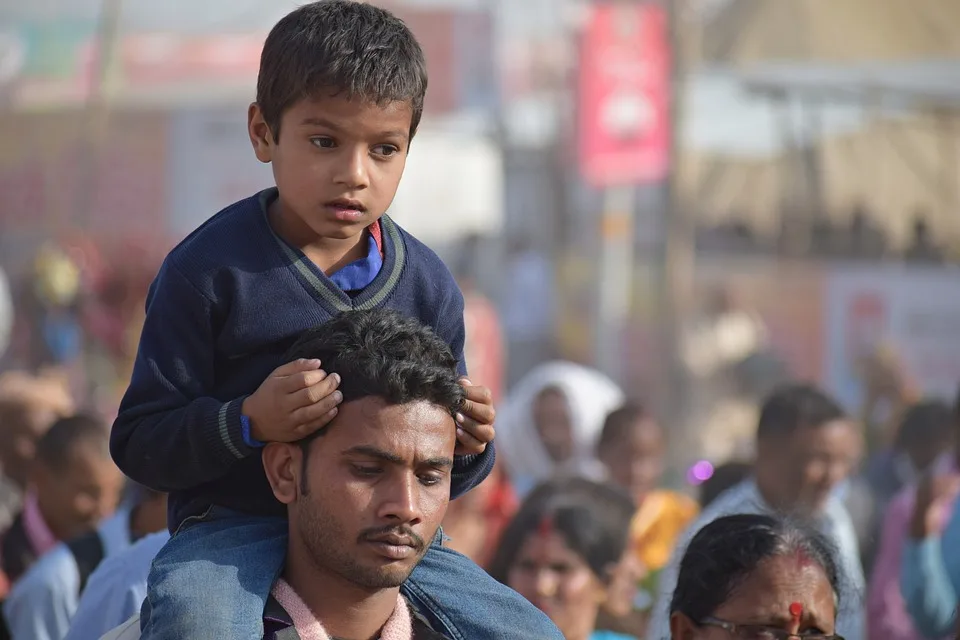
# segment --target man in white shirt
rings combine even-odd
[[[864,629],[865,584],[855,532],[851,520],[835,490],[853,469],[860,454],[862,443],[858,430],[834,401],[817,389],[807,385],[790,385],[774,391],[762,407],[757,434],[757,459],[754,476],[720,495],[686,531],[659,579],[659,596],[648,627],[647,637],[653,640],[669,639],[669,604],[675,587],[681,559],[691,538],[705,525],[720,517],[740,513],[782,513],[812,521],[837,547],[843,574],[837,625],[837,632],[848,640],[867,640]]]

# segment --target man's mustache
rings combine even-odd
[[[412,528],[405,526],[390,526],[380,528],[364,530],[357,539],[361,542],[381,542],[383,537],[392,536],[404,539],[405,543],[412,547],[418,551],[422,551],[426,546],[424,539],[413,531]]]

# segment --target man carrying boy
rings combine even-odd
[[[142,484],[169,493],[172,537],[154,561],[145,607],[144,638],[261,638],[261,612],[287,552],[285,510],[272,494],[260,461],[264,442],[296,442],[328,424],[338,414],[340,375],[327,375],[316,360],[285,361],[282,354],[301,333],[343,312],[389,307],[430,327],[451,347],[463,375],[463,298],[445,266],[435,254],[384,215],[395,194],[422,110],[427,78],[422,51],[407,26],[386,11],[364,3],[334,0],[306,4],[282,19],[269,34],[262,53],[256,103],[249,108],[248,129],[258,159],[272,164],[277,186],[231,206],[211,218],[170,253],[151,287],[137,361],[112,434],[111,449],[120,469]],[[469,561],[445,555],[435,543],[404,589],[435,601],[446,614],[438,623],[453,637],[549,637],[524,607],[514,607],[512,616],[479,618],[474,613],[497,599],[496,582],[464,584],[473,574]],[[483,481],[493,464],[493,412],[487,390],[464,381],[466,401],[457,417],[458,448],[451,479],[452,498]]]
[[[273,586],[264,616],[266,639],[382,638],[392,640],[442,640],[448,636],[433,629],[422,614],[435,606],[433,602],[404,599],[399,588],[424,555],[438,530],[448,504],[455,441],[455,418],[464,394],[457,380],[457,362],[446,344],[420,323],[388,310],[347,313],[304,335],[291,351],[296,357],[320,359],[343,376],[344,401],[337,417],[325,428],[297,443],[272,443],[264,449],[263,463],[274,494],[287,508],[289,537],[285,569]],[[473,566],[475,580],[487,579],[481,568]],[[476,616],[501,615],[500,611],[477,611]]]

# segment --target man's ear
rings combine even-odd
[[[264,448],[262,454],[262,464],[274,495],[282,504],[292,504],[299,495],[300,476],[303,472],[302,467],[303,454],[298,443],[269,443]]]
[[[671,638],[675,640],[692,640],[696,637],[697,625],[686,615],[680,612],[675,612],[671,614],[670,623]]]

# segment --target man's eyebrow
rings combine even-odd
[[[396,465],[402,465],[407,463],[403,457],[396,454],[371,445],[358,445],[345,450],[341,454],[345,456],[358,455],[378,459]],[[452,468],[454,463],[453,459],[448,457],[435,457],[416,462],[418,466],[428,466],[441,469],[445,469]]]

